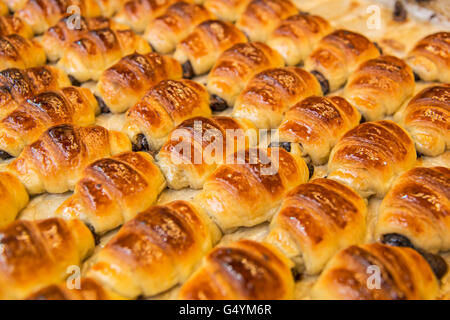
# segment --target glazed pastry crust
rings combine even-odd
[[[34,40],[23,38],[22,36],[15,34],[0,37],[0,69],[3,70],[9,68],[18,68],[22,69],[40,66],[44,65],[46,61],[46,58],[44,50],[40,44]]]
[[[450,246],[450,169],[443,167],[433,167],[427,168],[421,167],[417,167],[408,171],[398,178],[384,199],[380,208],[380,213],[377,224],[376,233],[377,238],[385,234],[392,233],[400,234],[406,237],[417,247],[421,249],[433,252],[449,250]]]
[[[48,285],[61,282],[68,275],[66,271],[69,266],[78,265],[94,250],[94,239],[88,228],[79,220],[66,221],[61,219],[51,218],[51,219],[32,221],[19,220],[0,230],[0,237],[3,249],[0,258],[0,299],[22,299],[35,291]]]
[[[240,43],[235,45],[223,52],[217,60],[214,66],[208,75],[207,84],[207,88],[210,93],[216,95],[225,100],[229,106],[233,106],[238,95],[242,91],[249,80],[257,73],[270,68],[279,68],[284,66],[282,57],[274,50],[264,43],[258,42],[251,42],[249,43]]]
[[[13,34],[18,34],[24,38],[29,39],[33,37],[33,32],[30,26],[23,21],[23,20],[15,16],[10,15],[6,16],[0,16],[0,36],[5,36]]]
[[[426,260],[416,251],[410,248],[400,247],[394,247],[377,243],[352,246],[337,253],[327,265],[312,290],[313,299],[362,300],[417,300],[436,299],[438,292],[438,282]],[[370,266],[378,267],[381,274],[380,289],[369,289],[368,284],[376,285],[368,278],[374,273],[367,271]]]
[[[172,79],[176,80],[182,78],[182,69],[180,64],[174,59],[168,56],[152,53],[142,54],[134,53],[124,57],[117,63],[104,71],[101,76],[97,84],[97,91],[112,113],[117,113],[124,112],[130,108],[140,100],[148,90],[161,81],[167,79]]]
[[[395,116],[395,120],[404,126],[411,135],[415,143],[417,151],[428,156],[437,156],[450,149],[450,84],[443,84],[426,88],[420,92],[408,103],[406,107],[401,109]]]
[[[204,5],[207,9],[215,15],[218,19],[229,22],[235,22],[242,14],[245,10],[250,0],[205,0]]]
[[[0,228],[6,227],[9,224],[14,221],[18,213],[27,205],[29,201],[29,197],[27,192],[25,188],[19,180],[13,175],[7,172],[0,172],[0,207],[2,208],[0,216]]]
[[[328,178],[334,179],[349,185],[364,197],[375,195],[380,198],[384,196],[391,185],[393,180],[401,173],[413,167],[416,161],[416,154],[413,141],[407,132],[402,128],[390,120],[383,120],[381,121],[369,122],[361,124],[347,132],[338,142],[331,152],[328,164]]]
[[[278,129],[279,141],[284,142],[299,143],[304,154],[310,157],[313,163],[319,165],[326,163],[331,150],[340,138],[349,130],[357,126],[361,117],[358,111],[342,97],[336,96],[321,97],[317,96],[311,96],[299,102],[286,111],[285,115]]]
[[[393,56],[381,56],[377,58],[369,60],[361,64],[350,77],[344,90],[344,97],[360,111],[365,119],[369,121],[379,120],[394,113],[413,95],[415,87],[415,82],[412,70],[405,62],[400,59]]]
[[[164,205],[153,206],[140,213],[121,228],[118,234],[113,237],[99,253],[97,260],[88,271],[88,275],[96,279],[104,285],[126,297],[135,298],[140,295],[151,296],[162,292],[179,283],[183,283],[195,269],[203,257],[212,247],[220,236],[219,232],[202,210],[189,202],[183,201],[175,201]]]
[[[204,260],[203,264],[195,273],[182,287],[179,294],[179,299],[196,300],[273,300],[292,299],[294,291],[294,280],[290,271],[291,263],[274,247],[265,243],[260,243],[250,240],[241,240],[226,246],[221,246],[212,250]]]

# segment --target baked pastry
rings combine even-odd
[[[330,155],[328,165],[328,178],[334,179],[344,183],[350,186],[364,197],[375,195],[380,198],[384,196],[394,180],[398,175],[414,166],[416,159],[416,154],[413,141],[407,132],[398,125],[389,120],[381,120],[383,121],[368,122],[361,124],[347,132],[337,143]]]
[[[163,176],[150,155],[146,153],[124,152],[111,157],[98,160],[92,163],[85,168],[81,178],[77,183],[73,194],[56,210],[55,215],[66,218],[76,218],[80,219],[90,226],[96,233],[100,234],[113,229],[131,219],[139,212],[149,207],[156,199],[159,194],[165,187],[165,181]]]
[[[157,156],[158,163],[166,178],[169,187],[175,189],[181,189],[187,187],[195,189],[201,189],[207,177],[214,171],[218,164],[223,163],[228,155],[238,151],[257,144],[257,132],[251,122],[241,119],[224,116],[216,116],[212,118],[198,117],[194,117],[184,121],[173,130],[167,138],[167,142],[162,147]]]
[[[450,32],[438,32],[427,36],[419,41],[412,50],[406,60],[406,61],[414,71],[417,77],[425,81],[437,81],[445,83],[450,83]]]
[[[20,299],[24,298],[33,292],[48,285],[61,282],[68,276],[67,267],[79,265],[94,249],[94,239],[89,229],[79,220],[66,221],[62,219],[51,218],[51,219],[33,221],[19,220],[12,223],[0,230],[0,242],[2,246],[0,253],[0,299]]]
[[[57,68],[49,66],[43,66],[25,69],[12,68],[6,69],[0,72],[0,119],[4,118],[28,98],[45,91],[54,90],[71,85],[70,81],[66,74]]]
[[[25,38],[29,39],[33,37],[33,32],[30,26],[23,21],[18,17],[10,15],[5,16],[0,16],[0,36],[5,36],[13,34],[17,34]]]
[[[278,141],[283,145],[294,143],[299,144],[304,156],[308,156],[314,164],[319,165],[326,163],[331,150],[337,142],[346,132],[359,124],[361,117],[358,111],[342,97],[336,96],[321,97],[317,96],[311,96],[299,102],[287,110],[278,129]],[[276,143],[277,141],[271,142]]]
[[[131,150],[131,143],[123,133],[113,131],[109,131],[102,127],[98,126],[79,127],[69,124],[62,124],[48,129],[37,141],[26,147],[19,156],[7,166],[7,170],[19,178],[31,195],[45,192],[54,193],[63,193],[73,189],[77,181],[81,178],[83,170],[90,163],[98,159]]]
[[[248,4],[243,13],[236,22],[236,26],[244,32],[251,41],[258,41],[265,42],[271,33],[278,25],[282,20],[298,13],[298,10],[290,0],[251,0]]]
[[[62,89],[54,91],[46,91],[29,98],[12,112],[0,121],[0,153],[4,159],[9,155],[14,157],[18,156],[25,146],[30,144],[37,140],[43,132],[52,126],[65,123],[70,123],[81,126],[89,125],[95,123],[95,116],[99,111],[97,102],[89,89],[77,87],[66,87]]]
[[[429,87],[420,92],[403,108],[395,115],[394,119],[400,123],[411,135],[415,143],[417,151],[428,156],[436,156],[450,149],[450,84],[443,84]]]
[[[20,4],[25,2],[25,0],[7,0],[5,1],[1,1],[0,4],[0,15],[6,15],[9,13],[9,9],[8,7],[9,5],[13,6],[16,2],[19,6]],[[13,10],[11,11],[15,11],[17,10]]]
[[[244,90],[240,94],[236,100],[233,112],[234,116],[251,120],[258,128],[275,128],[280,125],[283,115],[291,106],[307,97],[315,95],[322,95],[320,85],[316,78],[310,73],[298,67],[286,67],[284,68],[278,68],[268,69],[255,75],[248,83]]]
[[[2,228],[14,221],[18,213],[28,204],[29,198],[28,194],[26,190],[20,181],[13,175],[7,172],[0,172],[0,206],[2,209],[0,215],[0,228]]]
[[[344,97],[360,111],[365,120],[371,121],[376,120],[380,120],[387,116],[391,115],[395,112],[414,94],[415,84],[414,76],[411,68],[402,60],[393,56],[381,56],[362,63],[350,76],[344,90]]]
[[[94,264],[87,272],[88,276],[94,278],[105,286],[126,297],[133,298],[140,296],[152,296],[167,290],[177,284],[182,283],[189,277],[204,256],[220,238],[220,232],[201,209],[186,201],[175,201],[162,205],[153,206],[140,213],[133,219],[127,222],[99,253]]]
[[[213,249],[204,260],[203,264],[182,287],[179,294],[179,299],[200,300],[269,300],[294,299],[294,280],[290,270],[291,263],[275,248],[268,244],[249,240],[241,240],[230,244]]]
[[[34,40],[23,38],[22,36],[15,34],[4,36],[0,36],[0,71],[9,68],[20,68],[22,69],[45,65],[46,59],[44,50],[40,44]]]
[[[366,205],[363,199],[352,189],[331,179],[319,178],[313,180],[306,184],[302,184],[290,191],[283,201],[279,210],[272,220],[269,234],[265,240],[279,248],[285,255],[296,263],[299,270],[309,274],[316,274],[320,272],[331,257],[337,252],[351,245],[362,243],[366,232]]]
[[[332,31],[330,24],[326,20],[319,16],[313,15],[306,13],[299,13],[281,21],[281,22],[269,36],[267,40],[267,44],[279,52],[283,57],[287,65],[297,65],[304,62],[305,60],[315,48],[321,39]]]
[[[163,80],[168,79],[180,79],[182,76],[182,69],[180,64],[173,58],[150,52],[146,54],[133,53],[124,57],[118,62],[103,72],[98,81],[96,90],[100,99],[106,106],[108,111],[115,113],[123,112],[127,110],[139,101],[149,89]]]
[[[330,261],[314,286],[311,293],[314,299],[328,300],[333,299],[344,300],[416,300],[435,299],[438,293],[438,282],[427,262],[414,249],[389,246],[377,243],[349,247],[336,254]]]
[[[165,54],[173,52],[180,41],[191,33],[197,25],[207,20],[213,19],[216,17],[204,7],[198,4],[181,1],[175,3],[168,8],[164,14],[151,21],[147,26],[144,37],[151,45],[154,50],[160,53]]]
[[[339,29],[321,39],[315,50],[305,59],[305,68],[313,73],[320,81],[324,94],[335,91],[345,84],[348,78],[362,62],[378,57],[380,54],[379,50],[374,43],[361,34],[346,30]]]
[[[129,110],[126,115],[126,119],[123,131],[127,133],[129,137],[134,144],[135,151],[140,151],[159,150],[164,143],[170,132],[184,121],[190,118],[200,116],[207,117],[211,117],[211,111],[209,107],[209,96],[204,86],[196,82],[189,80],[183,79],[181,80],[163,80],[149,90],[142,99]]]
[[[168,7],[179,0],[129,0],[125,1],[123,5],[115,17],[115,20],[119,22],[127,25],[137,32],[143,32],[150,21],[164,13]]]
[[[245,10],[250,0],[204,0],[204,7],[214,14],[218,19],[229,22],[235,22],[242,14]]]
[[[232,24],[218,20],[207,20],[196,26],[192,32],[177,45],[176,50],[173,57],[181,63],[183,68],[183,74],[185,78],[191,78],[195,75],[200,75],[209,71],[213,66],[215,62],[222,52],[234,45],[241,42],[246,42],[247,40],[244,34]]]
[[[281,148],[250,148],[229,156],[226,163],[222,164],[206,179],[202,191],[195,197],[195,201],[200,204],[224,232],[226,232],[238,227],[251,227],[268,220],[273,216],[275,210],[289,191],[299,184],[307,182],[309,178],[309,173],[307,165],[300,155],[300,149],[293,147],[290,153]]]
[[[79,283],[80,287],[78,288],[74,287],[73,289],[68,288],[66,283],[58,284],[53,284],[37,291],[27,297],[27,300],[122,300],[123,298],[113,292],[102,287],[99,283],[92,279],[88,278],[81,278]]]
[[[221,111],[234,105],[237,96],[244,88],[249,80],[257,73],[270,68],[279,68],[284,66],[282,57],[274,50],[265,44],[260,42],[251,42],[249,43],[240,43],[233,46],[225,51],[220,55],[211,71],[209,72],[207,82],[207,88],[211,95],[211,108],[216,111]]]
[[[103,71],[119,61],[122,57],[136,52],[142,54],[150,52],[151,48],[145,40],[130,30],[114,30],[110,28],[90,30],[84,36],[68,45],[57,65],[80,82],[99,79]]]

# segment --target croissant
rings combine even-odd
[[[258,41],[265,42],[271,33],[278,25],[282,20],[298,13],[298,10],[290,0],[251,0],[248,4],[243,13],[236,22],[236,26],[244,32],[251,41]]]
[[[336,254],[329,262],[312,289],[311,294],[314,299],[327,300],[413,300],[435,299],[438,293],[438,282],[427,262],[414,249],[389,246],[377,243],[349,247]]]
[[[3,16],[8,14],[9,12],[9,8],[7,7],[11,4],[12,5],[16,2],[23,2],[26,0],[9,0],[5,1],[1,1],[0,4],[0,15]],[[17,10],[13,10],[11,11],[15,11]]]
[[[338,182],[329,179],[319,178],[298,186],[289,192],[271,223],[269,233],[266,240],[278,248],[288,257],[298,263],[298,268],[304,268],[307,274],[317,274],[322,270],[328,260],[338,251],[351,245],[363,242],[366,230],[366,205],[363,199],[350,188]]]
[[[7,16],[0,16],[0,36],[5,36],[13,34],[17,34],[24,38],[29,39],[33,37],[33,32],[30,26],[20,19],[19,17],[9,15]]]
[[[361,34],[345,30],[337,30],[323,38],[318,44],[316,48],[305,60],[305,68],[310,71],[318,77],[322,87],[324,94],[337,90],[344,85],[348,78],[362,62],[378,57],[380,53],[376,45]]]
[[[202,191],[195,197],[195,201],[206,211],[224,232],[240,227],[250,227],[266,221],[270,219],[283,198],[294,187],[309,180],[309,173],[307,165],[300,155],[300,149],[293,147],[289,153],[284,148],[251,148],[237,152],[228,157],[226,163],[219,165],[215,171],[206,179]]]
[[[211,113],[209,106],[209,96],[204,86],[194,81],[184,79],[182,80],[166,80],[162,81],[149,90],[142,99],[127,112],[124,130],[133,142],[135,151],[140,151],[159,150],[172,130],[186,120],[197,116],[210,117]]]
[[[104,28],[89,31],[81,38],[68,45],[61,58],[58,62],[58,66],[80,82],[99,79],[103,71],[116,63],[123,57],[135,52],[143,54],[150,52],[151,48],[145,40],[130,30],[114,30],[110,28]]]
[[[58,124],[69,123],[82,126],[93,124],[95,121],[95,116],[98,112],[98,104],[90,90],[86,88],[74,87],[66,87],[60,90],[43,92],[28,99],[2,120],[0,122],[0,153],[4,158],[10,156],[18,156],[25,146],[30,144],[37,140],[42,133],[50,127]]]
[[[331,150],[340,138],[349,130],[357,126],[361,118],[359,112],[349,103],[344,98],[337,96],[322,97],[316,96],[311,96],[299,102],[287,110],[278,129],[278,137],[280,142],[299,143],[304,155],[309,156],[314,164],[320,165],[326,163]]]
[[[248,83],[244,90],[239,95],[234,106],[233,115],[239,117],[251,120],[258,128],[275,128],[280,125],[283,115],[291,106],[307,97],[315,95],[322,95],[320,85],[316,78],[310,73],[301,68],[293,67],[268,69],[255,75]]]
[[[232,24],[218,20],[207,20],[196,26],[194,30],[178,44],[173,57],[181,63],[183,68],[183,74],[185,78],[191,78],[195,75],[200,75],[209,71],[213,66],[215,62],[222,52],[234,45],[241,42],[246,42],[247,40],[244,34]]]
[[[244,88],[249,80],[256,74],[266,69],[273,68],[279,68],[284,66],[283,59],[277,52],[261,42],[252,42],[250,43],[240,43],[235,45],[223,52],[217,60],[214,66],[208,75],[207,82],[207,88],[211,95],[211,108],[216,111],[220,111],[233,106],[238,95]]]
[[[145,32],[144,37],[151,45],[154,50],[160,53],[167,54],[173,52],[180,41],[191,33],[197,25],[207,20],[213,19],[216,17],[201,5],[193,4],[181,1],[175,3],[168,8],[163,15],[159,16],[148,24]]]
[[[304,61],[313,51],[321,39],[332,31],[330,24],[326,20],[319,16],[313,15],[306,13],[300,13],[283,20],[278,26],[269,36],[267,40],[267,44],[279,52],[282,56],[287,65],[297,65],[304,62]]]
[[[347,132],[337,143],[330,155],[328,165],[328,178],[335,179],[348,185],[360,193],[363,197],[367,197],[373,194],[380,198],[384,196],[391,185],[396,176],[409,169],[415,164],[416,158],[416,154],[413,142],[408,133],[394,122],[387,120],[370,122],[361,124]]]
[[[18,213],[28,204],[29,198],[25,188],[15,176],[7,172],[0,172],[0,206],[2,209],[0,215],[0,228],[2,228],[14,221]]]
[[[344,97],[359,110],[367,121],[380,120],[386,116],[391,115],[399,109],[407,99],[411,98],[414,92],[415,86],[414,76],[411,68],[402,60],[393,56],[381,56],[377,58],[369,60],[361,64],[349,78],[344,90]]]
[[[405,108],[402,108],[394,117],[411,135],[416,147],[417,151],[428,156],[436,156],[450,149],[450,84],[443,84],[430,87],[423,90],[414,97]]]
[[[216,168],[218,164],[223,163],[228,155],[240,150],[257,144],[257,132],[255,127],[247,120],[222,116],[216,116],[212,118],[194,117],[186,120],[176,127],[170,134],[157,156],[158,163],[166,178],[169,187],[175,189],[181,189],[187,187],[195,189],[201,189],[206,179]]]
[[[271,300],[294,299],[294,280],[290,270],[291,262],[274,247],[268,244],[249,240],[241,240],[230,244],[213,249],[206,257],[202,265],[182,287],[179,294],[179,299],[200,300]]]
[[[67,218],[78,218],[91,226],[96,233],[100,234],[113,229],[131,219],[139,212],[149,207],[156,199],[159,194],[165,187],[165,180],[158,167],[154,164],[153,159],[149,154],[145,153],[124,152],[114,156],[98,160],[92,163],[85,168],[81,179],[77,182],[74,192],[56,211],[55,215]]]
[[[134,53],[124,57],[118,62],[104,71],[101,75],[97,84],[97,91],[99,96],[111,112],[116,113],[123,112],[127,110],[139,101],[149,89],[163,80],[168,79],[180,79],[182,76],[182,69],[180,64],[173,58],[150,52],[145,54]]]
[[[102,127],[98,126],[79,127],[69,124],[62,124],[48,129],[37,141],[26,147],[19,156],[7,166],[7,170],[19,178],[30,194],[37,194],[45,192],[54,193],[63,193],[73,189],[76,183],[82,175],[83,169],[90,163],[98,159],[131,150],[131,143],[123,133],[113,131],[109,131]]]
[[[69,267],[79,265],[94,250],[94,239],[89,229],[80,220],[65,221],[61,219],[53,218],[49,219],[33,221],[19,220],[12,223],[0,230],[0,240],[2,247],[0,254],[0,299],[21,299],[38,290],[48,285],[61,282],[70,274]]]
[[[411,51],[406,59],[406,61],[411,67],[417,77],[425,81],[437,81],[445,83],[450,83],[450,32],[438,32],[427,36],[419,41]]]
[[[4,118],[26,100],[34,95],[50,90],[54,90],[71,85],[70,81],[66,74],[57,68],[49,66],[43,66],[26,69],[22,69],[14,68],[6,69],[0,72],[0,119]]]
[[[162,205],[153,206],[140,213],[133,219],[127,222],[99,253],[92,267],[87,271],[87,275],[123,296],[130,298],[135,298],[139,296],[152,296],[168,289],[179,283],[183,283],[191,274],[204,256],[220,238],[220,232],[201,209],[186,201],[175,201]]]
[[[223,21],[231,22],[235,22],[242,15],[246,8],[250,0],[205,0],[204,3],[205,8],[211,12],[219,19]]]
[[[9,68],[18,68],[22,69],[45,65],[46,59],[44,50],[40,44],[34,40],[23,38],[22,36],[15,34],[4,36],[0,36],[0,71]]]
[[[48,286],[33,293],[27,297],[27,300],[122,300],[122,297],[102,287],[99,283],[92,279],[88,278],[81,278],[79,283],[80,287],[68,288],[67,283],[59,284],[53,284]]]

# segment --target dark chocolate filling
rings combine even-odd
[[[188,79],[192,79],[195,75],[195,73],[193,69],[192,65],[189,60],[182,64],[182,68],[183,78]]]
[[[373,42],[373,43],[378,50],[381,56],[382,54],[383,56],[383,50],[380,45],[376,42]]]
[[[81,86],[81,82],[77,80],[74,76],[70,75],[68,77],[70,81],[73,86]]]
[[[367,121],[364,116],[361,116],[360,123],[361,124],[366,122]]]
[[[424,156],[424,154],[416,150],[416,157],[419,158],[423,156]]]
[[[415,72],[413,72],[415,81],[418,82],[416,81],[421,81],[421,79],[419,75]]]
[[[100,242],[100,236],[96,234],[95,229],[91,224],[89,224],[85,223],[85,224],[91,232],[93,236],[95,243],[95,245],[98,245]]]
[[[299,281],[301,278],[301,274],[297,269],[293,268],[291,268],[291,272],[293,277],[295,281]]]
[[[316,70],[312,70],[311,73],[312,74],[314,75],[320,84],[323,94],[324,95],[328,94],[330,89],[328,80],[327,80],[323,74]]]
[[[213,93],[210,97],[210,106],[211,110],[215,112],[219,112],[224,110],[228,108],[228,105],[225,100],[214,94]]]
[[[101,113],[110,113],[111,111],[102,98],[96,95],[95,96],[95,97],[98,103]]]
[[[147,140],[144,134],[138,134],[135,139],[135,141],[132,145],[132,149],[134,152],[145,151],[150,151],[150,148]]]
[[[394,5],[393,15],[393,19],[398,22],[402,22],[406,21],[407,16],[407,12],[402,1],[398,0],[397,0]]]
[[[309,179],[311,179],[311,178],[314,174],[315,169],[314,165],[310,162],[306,164],[308,165],[307,166],[309,171]]]
[[[274,148],[282,148],[289,152],[291,151],[291,142],[271,142],[269,145],[269,147]]]
[[[0,150],[0,158],[1,160],[5,160],[13,158],[13,156],[6,152],[2,150]]]

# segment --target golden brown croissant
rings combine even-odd
[[[309,179],[309,171],[305,162],[301,157],[299,148],[293,147],[290,153],[281,148],[250,148],[231,155],[224,164],[219,165],[215,171],[206,179],[202,191],[196,196],[195,201],[201,205],[223,231],[228,231],[238,227],[250,227],[268,220],[273,216],[275,210],[285,195],[293,188]]]
[[[271,223],[270,232],[266,240],[280,249],[284,254],[295,262],[300,270],[304,269],[307,274],[315,274],[320,272],[331,257],[338,251],[351,245],[362,243],[366,232],[366,205],[363,199],[350,188],[338,182],[323,178],[318,178],[308,183],[300,185],[289,192]]]
[[[271,300],[294,299],[294,280],[290,270],[291,262],[274,247],[268,244],[249,240],[240,240],[229,245],[216,247],[205,258],[203,264],[182,287],[179,294],[179,299],[200,300]]]
[[[19,178],[30,194],[37,194],[45,192],[54,193],[63,193],[73,189],[77,181],[81,178],[83,170],[88,164],[98,159],[131,150],[131,143],[123,133],[113,131],[109,131],[102,127],[98,126],[79,127],[69,124],[62,124],[49,129],[35,142],[25,148],[17,159],[7,166],[7,170]]]
[[[1,209],[0,218],[0,229],[6,226],[13,221],[14,221],[18,213],[28,204],[29,198],[28,194],[26,190],[20,181],[13,175],[7,172],[0,172],[0,205]]]
[[[207,20],[213,19],[216,17],[201,5],[195,4],[187,2],[181,1],[173,4],[166,10],[164,14],[151,21],[147,26],[144,37],[151,45],[154,50],[160,53],[165,54],[173,52],[180,41],[191,33],[197,25]]]
[[[258,41],[265,42],[271,33],[278,25],[282,20],[298,13],[298,10],[290,0],[251,0],[248,4],[243,13],[237,21],[236,26],[244,32],[251,41]]]
[[[150,52],[145,54],[134,53],[124,57],[114,65],[104,71],[101,75],[97,85],[97,90],[99,97],[103,100],[109,111],[116,113],[123,112],[127,110],[139,101],[149,89],[163,80],[168,79],[180,79],[182,76],[182,69],[180,64],[173,58]]]
[[[191,78],[195,75],[200,75],[210,70],[221,53],[237,43],[248,41],[244,34],[232,24],[218,20],[208,20],[195,27],[193,31],[177,45],[174,57],[183,65],[183,74],[185,78]]]
[[[248,83],[244,90],[241,92],[236,101],[233,112],[234,116],[251,120],[258,128],[276,128],[281,122],[283,115],[291,106],[307,97],[315,95],[322,95],[320,85],[316,78],[310,73],[301,68],[293,67],[268,69],[255,75]]]
[[[399,109],[407,99],[411,98],[414,92],[415,86],[414,76],[411,68],[402,60],[393,56],[381,56],[362,63],[349,78],[344,90],[344,97],[360,111],[365,120],[371,121],[376,120],[380,120],[387,116],[391,115]]]
[[[135,298],[140,295],[151,296],[162,292],[187,279],[195,269],[203,257],[212,247],[220,236],[220,232],[201,209],[186,201],[176,201],[163,205],[153,206],[140,213],[133,219],[127,222],[99,253],[94,264],[87,272],[88,276],[93,278],[107,287],[128,298]]]
[[[419,93],[410,101],[406,107],[401,109],[395,116],[396,121],[403,125],[413,138],[417,151],[428,156],[436,156],[450,149],[450,84],[443,84],[429,87],[423,90]]]
[[[445,83],[450,83],[450,32],[438,32],[427,36],[419,41],[412,50],[406,60],[413,70],[416,76],[417,77],[425,81],[437,81]]]
[[[248,4],[252,0],[205,0],[203,5],[219,19],[223,21],[234,22],[240,17],[245,10]]]
[[[105,28],[88,31],[84,36],[68,45],[61,58],[58,62],[58,66],[79,81],[82,82],[89,80],[98,80],[104,70],[116,63],[123,57],[136,52],[142,54],[149,53],[151,49],[147,42],[141,37],[130,30],[114,30],[110,28]]]
[[[72,284],[73,288],[69,288],[66,282],[61,284],[53,284],[39,290],[28,296],[26,300],[122,300],[122,297],[104,288],[95,280],[88,278],[81,278],[79,284],[79,289]]]
[[[76,218],[80,219],[93,228],[95,232],[100,234],[113,229],[131,219],[139,212],[149,207],[156,199],[159,194],[165,187],[165,181],[163,176],[150,155],[146,153],[125,152],[111,157],[95,161],[85,168],[81,178],[75,186],[74,194],[65,201],[56,211],[55,215],[67,218]]]
[[[4,158],[8,156],[18,156],[25,146],[30,144],[37,140],[43,132],[52,126],[60,124],[69,123],[81,126],[89,125],[95,123],[95,116],[99,111],[97,101],[89,89],[77,87],[66,87],[62,89],[54,91],[46,91],[28,99],[2,120],[0,122],[0,152]]]
[[[235,45],[223,52],[217,60],[214,66],[208,75],[207,84],[207,88],[211,95],[211,108],[215,111],[220,111],[233,106],[238,95],[244,88],[249,80],[257,73],[270,68],[279,68],[284,66],[283,59],[277,52],[261,42],[252,42],[248,43],[240,43]]]
[[[313,15],[306,13],[300,13],[284,19],[270,35],[267,40],[267,44],[279,52],[283,57],[287,65],[297,65],[303,62],[315,48],[321,39],[333,30],[330,25],[326,20],[319,16]]]
[[[70,275],[70,267],[79,265],[94,249],[94,239],[89,229],[79,220],[66,221],[62,219],[53,218],[44,220],[32,221],[19,220],[12,223],[5,228],[0,229],[0,243],[2,247],[0,254],[0,299],[20,299],[24,298],[33,292],[48,285],[60,282]]]
[[[9,0],[5,1],[1,1],[0,4],[0,15],[3,16],[8,14],[9,13],[9,9],[8,6],[10,3],[12,4],[17,1],[23,2],[25,0]],[[14,9],[13,11],[15,11]]]
[[[395,178],[403,172],[410,169],[416,163],[416,154],[413,141],[407,132],[402,128],[393,122],[388,120],[369,122],[361,124],[347,132],[337,143],[330,155],[328,165],[328,178],[334,179],[344,183],[350,186],[364,197],[375,195],[380,198],[384,196]]]
[[[214,171],[218,164],[223,163],[228,155],[240,150],[257,144],[257,132],[255,127],[248,120],[228,117],[226,116],[216,116],[212,118],[198,117],[190,118],[179,125],[172,131],[157,156],[158,163],[166,178],[169,187],[175,189],[181,189],[187,187],[197,189],[201,189],[207,177]]]
[[[286,111],[283,119],[278,129],[279,142],[284,143],[298,143],[303,151],[303,154],[309,156],[314,164],[320,165],[328,161],[328,157],[330,152],[341,136],[351,129],[358,125],[361,117],[358,111],[349,103],[344,98],[337,96],[322,97],[316,96],[311,96],[299,102]]]
[[[438,283],[429,265],[421,255],[411,248],[394,247],[377,243],[351,246],[337,253],[330,261],[314,286],[311,294],[314,299],[351,300],[412,300],[435,299],[438,292]]]
[[[140,151],[159,150],[166,140],[168,135],[174,128],[187,119],[200,116],[207,117],[211,117],[211,111],[209,105],[209,95],[204,86],[196,82],[189,80],[183,79],[181,80],[164,80],[153,87],[146,93],[144,97],[129,110],[126,115],[126,119],[123,131],[127,133],[134,145],[134,151]]]
[[[326,36],[318,43],[317,47],[309,56],[305,61],[305,68],[315,74],[321,83],[324,94],[337,90],[346,82],[348,78],[362,62],[378,57],[380,53],[375,44],[361,34],[341,29],[334,32]]]
[[[0,72],[0,119],[4,118],[28,98],[45,91],[54,90],[71,85],[70,81],[66,74],[57,68],[49,66],[43,66],[25,69],[12,68],[6,69]]]
[[[33,32],[30,26],[20,19],[19,17],[9,15],[7,16],[0,16],[0,36],[5,36],[13,34],[17,34],[25,38],[29,39],[33,37]]]
[[[15,34],[4,36],[0,36],[0,71],[9,68],[20,68],[22,69],[45,65],[46,59],[44,50],[40,44],[34,40],[30,39],[26,39],[19,35]]]

